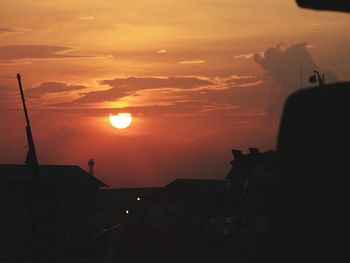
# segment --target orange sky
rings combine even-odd
[[[224,178],[229,168],[232,148],[258,147],[265,150],[274,148],[280,111],[286,96],[298,88],[307,86],[307,79],[314,69],[325,71],[327,82],[350,79],[350,35],[346,33],[350,27],[349,14],[303,10],[297,7],[293,0],[269,0],[263,1],[241,0],[198,0],[158,1],[70,0],[50,1],[0,0],[0,146],[0,163],[22,163],[25,156],[25,126],[15,76],[18,71],[22,74],[40,163],[78,164],[87,170],[87,160],[94,157],[96,176],[112,186],[140,186],[163,185],[177,177],[206,178]],[[127,130],[117,130],[108,123],[109,113],[130,112],[135,117],[132,124]]]

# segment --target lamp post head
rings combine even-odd
[[[92,176],[93,172],[94,163],[93,159],[91,159],[88,161],[89,171]]]
[[[323,87],[323,86],[325,82],[325,78],[324,74],[321,75],[317,70],[313,70],[314,74],[313,75],[309,77],[309,83],[314,83],[318,82],[319,86],[319,87]]]
[[[310,76],[308,81],[310,82],[308,83],[316,83],[317,79],[316,75],[315,74],[311,76]]]

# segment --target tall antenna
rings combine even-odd
[[[26,130],[28,146],[28,150],[25,162],[28,167],[29,168],[35,170],[37,169],[38,165],[37,157],[34,143],[31,130],[30,123],[29,119],[26,105],[22,86],[21,81],[21,77],[19,73],[18,72],[17,77],[23,106],[26,122]]]

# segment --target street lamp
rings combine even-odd
[[[314,70],[314,75],[313,75],[309,77],[309,81],[310,83],[314,83],[318,82],[319,86],[319,87],[323,87],[325,82],[325,77],[323,73],[322,72],[322,77],[318,71]]]

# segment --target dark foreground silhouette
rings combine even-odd
[[[233,149],[234,160],[226,180],[201,180],[179,179],[162,188],[138,189],[116,189],[108,191],[99,189],[104,184],[78,167],[64,166],[37,166],[44,192],[43,199],[38,207],[32,194],[36,182],[30,163],[26,165],[0,165],[2,185],[1,199],[5,213],[1,216],[1,250],[0,259],[9,262],[25,262],[29,261],[44,262],[137,262],[144,260],[155,262],[189,262],[193,261],[210,262],[338,262],[350,259],[347,250],[350,244],[350,171],[349,160],[350,138],[350,83],[337,83],[321,87],[299,90],[287,99],[281,121],[276,151],[261,152],[251,147],[248,154]]]
[[[350,224],[350,171],[349,160],[350,138],[350,83],[338,83],[319,88],[301,90],[292,95],[287,99],[280,126],[277,149],[279,161],[280,195],[280,201],[282,231],[289,247],[288,254],[291,262],[336,262],[345,257],[349,260],[347,249],[349,244]]]
[[[61,184],[62,178],[50,185],[48,178],[54,178],[57,168],[46,176],[38,164],[19,75],[18,76],[27,125],[26,129],[29,147],[25,168],[5,165],[0,166],[2,207],[0,261],[12,262],[185,262],[346,262],[350,261],[350,176],[349,156],[350,142],[350,83],[339,83],[298,91],[287,99],[281,122],[276,152],[261,153],[252,147],[247,155],[235,150],[233,166],[227,178],[229,183],[215,180],[177,180],[162,189],[149,189],[115,190],[117,199],[109,198],[107,203],[98,187],[105,185],[85,172],[79,173],[85,183],[74,183],[69,179],[69,183]],[[306,0],[296,0],[300,6],[325,10],[350,11],[350,6],[346,1]],[[18,169],[27,171],[16,174]]]
[[[350,4],[348,1],[340,0],[297,0],[298,5],[302,7],[310,8],[318,10],[330,10],[339,11],[350,12]]]
[[[155,262],[189,262],[193,261],[208,262],[316,262],[346,262],[350,260],[348,249],[350,242],[350,170],[348,161],[350,145],[350,83],[339,83],[316,88],[304,89],[293,94],[287,99],[281,122],[278,139],[277,151],[261,153],[252,147],[249,154],[244,155],[238,150],[233,151],[235,159],[232,163],[233,167],[228,176],[230,182],[228,186],[229,191],[222,191],[222,182],[176,181],[145,200],[145,205],[138,216],[133,217],[119,232],[112,243],[120,245],[105,250],[104,255],[110,255],[111,263],[119,260],[133,262],[146,259]]]

